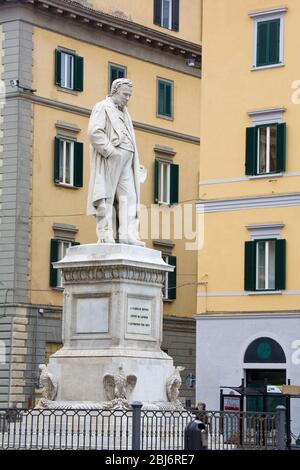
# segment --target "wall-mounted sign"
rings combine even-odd
[[[282,387],[284,386],[280,385],[267,385],[267,393],[276,393],[281,394],[283,393],[282,391]]]
[[[224,401],[224,405],[223,407],[224,411],[240,411],[240,406],[241,400],[240,396],[230,395],[223,395]]]

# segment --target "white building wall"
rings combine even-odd
[[[242,378],[245,378],[245,369],[286,369],[286,377],[291,380],[291,384],[300,386],[300,314],[283,314],[266,313],[262,314],[235,314],[213,315],[198,315],[196,331],[196,402],[205,402],[208,410],[219,410],[220,386],[240,386]],[[259,337],[270,337],[280,344],[286,355],[287,364],[270,364],[266,363],[244,364],[243,360],[245,352],[250,343]],[[300,434],[300,397],[292,400],[292,429],[294,433]],[[299,346],[295,347],[297,339]]]

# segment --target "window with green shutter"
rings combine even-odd
[[[175,164],[170,164],[170,204],[177,204],[179,201],[179,165]]]
[[[179,0],[154,0],[154,16],[153,20],[154,24],[174,31],[179,31]]]
[[[280,63],[280,29],[281,23],[280,18],[264,21],[257,21],[257,42],[256,65],[257,67],[271,65]]]
[[[246,291],[268,291],[285,289],[286,255],[286,240],[278,239],[259,239],[245,242],[245,280],[244,287]]]
[[[83,57],[82,57],[75,55],[74,58],[74,90],[79,91],[83,91],[84,83],[84,62]]]
[[[59,240],[53,239],[51,239],[50,248],[50,282],[49,282],[51,287],[57,287],[57,271],[53,266],[52,262],[53,263],[58,261],[58,250]]]
[[[72,187],[83,187],[83,143],[77,142],[59,137],[55,137],[54,144],[54,184]]]
[[[247,175],[255,175],[276,173],[285,171],[286,153],[286,123],[281,123],[279,124],[268,124],[251,127],[246,129],[246,161],[245,166]]]
[[[157,84],[157,116],[171,118],[173,117],[173,82],[161,79],[158,79]]]
[[[53,263],[57,262],[62,259],[63,259],[66,254],[68,247],[75,246],[81,244],[78,242],[65,240],[55,239],[51,239],[50,244],[50,270],[49,283],[51,287],[56,288],[63,288],[62,277],[61,271],[53,267]]]
[[[109,64],[109,91],[110,91],[113,81],[120,78],[126,78],[127,72],[127,71],[126,67],[114,64]]]
[[[62,88],[79,91],[83,91],[84,81],[84,62],[83,58],[75,54],[68,53],[62,50],[56,49],[55,52],[55,84]]]
[[[276,246],[275,269],[275,286],[276,290],[284,290],[286,287],[286,240],[282,239],[278,239],[280,240],[276,240]]]
[[[73,185],[78,188],[83,187],[83,143],[79,142],[74,142],[74,174]]]
[[[176,298],[176,289],[177,285],[176,278],[176,270],[177,260],[176,256],[166,255],[168,254],[162,254],[162,257],[165,262],[170,265],[174,267],[174,271],[165,273],[165,279],[163,289],[163,300],[175,300]]]
[[[168,204],[170,205],[179,203],[179,165],[164,161],[155,160],[154,165],[154,203],[164,204]]]
[[[177,258],[174,256],[168,256],[168,264],[169,264],[174,267],[174,271],[168,273],[168,299],[171,300],[175,300],[176,298],[176,293],[177,283],[176,281],[177,277],[176,272],[177,262]]]

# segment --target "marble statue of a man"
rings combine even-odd
[[[96,220],[98,243],[125,243],[144,246],[143,242],[139,239],[139,209],[140,187],[140,166],[134,131],[131,119],[127,109],[127,105],[132,93],[132,81],[123,78],[115,80],[112,84],[109,96],[95,105],[92,111],[88,127],[88,133],[90,144],[90,177],[87,210],[87,215],[94,215]]]

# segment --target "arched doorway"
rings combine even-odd
[[[280,344],[271,338],[267,337],[262,337],[253,341],[248,347],[244,355],[244,359],[246,378],[246,387],[250,389],[263,391],[267,385],[281,385],[286,384],[286,356]],[[247,410],[260,412],[265,411],[274,411],[278,405],[284,405],[284,399],[279,396],[271,396],[263,398],[263,396],[256,395],[247,397]],[[278,368],[273,366],[278,363]],[[257,364],[257,369],[254,365]]]

